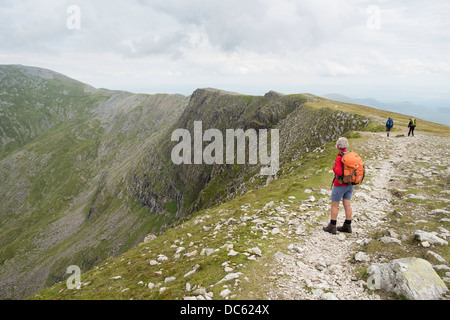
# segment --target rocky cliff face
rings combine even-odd
[[[232,165],[228,164],[218,165],[197,164],[193,165],[176,165],[171,162],[171,150],[177,143],[171,142],[170,133],[179,128],[186,129],[193,135],[194,121],[201,121],[203,130],[214,128],[224,133],[223,143],[226,144],[225,135],[226,129],[255,129],[258,133],[260,129],[279,129],[280,164],[297,159],[304,153],[336,139],[345,132],[362,128],[369,122],[363,117],[353,114],[327,109],[315,109],[304,105],[311,97],[300,95],[285,96],[271,91],[262,97],[246,96],[213,89],[199,89],[192,94],[189,103],[181,116],[168,133],[159,140],[159,145],[165,148],[152,148],[133,177],[133,187],[140,202],[158,213],[168,213],[163,209],[172,203],[172,215],[185,216],[204,208],[214,205],[243,193],[251,188],[260,186],[273,177],[260,176],[261,165]],[[205,148],[207,143],[202,143]]]

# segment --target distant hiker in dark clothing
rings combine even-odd
[[[389,118],[386,123],[386,127],[387,137],[391,136],[390,135],[390,132],[393,126],[394,126],[394,122],[393,122],[392,118],[389,117]]]
[[[414,132],[416,125],[416,119],[412,118],[411,118],[409,123],[408,125],[409,129],[408,136],[412,135],[413,136],[414,136]]]
[[[323,228],[323,230],[330,233],[334,234],[338,233],[336,231],[351,233],[352,232],[351,225],[352,215],[351,200],[353,189],[353,185],[351,184],[340,183],[338,179],[335,179],[331,197],[332,202],[331,207],[331,220],[328,226]],[[337,140],[336,146],[339,151],[339,153],[336,158],[333,170],[336,176],[343,176],[343,164],[342,159],[343,155],[347,150],[349,146],[348,139],[342,137]],[[341,200],[342,200],[344,206],[346,219],[342,227],[336,227],[337,221],[338,211]]]

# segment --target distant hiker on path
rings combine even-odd
[[[323,228],[324,231],[336,234],[336,231],[351,233],[352,231],[351,226],[352,216],[351,199],[353,191],[353,185],[351,184],[342,183],[335,177],[333,182],[333,186],[331,198],[332,202],[331,207],[331,220],[328,226]],[[346,138],[342,137],[337,140],[336,146],[339,151],[339,153],[336,158],[333,170],[336,176],[338,177],[342,176],[344,172],[342,159],[349,146],[349,142]],[[342,227],[336,227],[338,214],[339,204],[342,199],[342,201],[344,206],[346,219]]]
[[[412,136],[414,136],[414,132],[416,125],[416,119],[414,118],[410,118],[410,121],[408,125],[409,128],[408,137],[412,134]]]
[[[386,123],[386,127],[387,137],[391,136],[390,135],[390,132],[393,126],[394,126],[394,122],[393,122],[392,118],[389,117],[389,118]]]

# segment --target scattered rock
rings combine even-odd
[[[354,259],[357,261],[361,262],[365,262],[370,260],[370,257],[364,252],[359,252],[355,255]]]
[[[271,208],[274,206],[274,201],[271,201],[265,205],[263,209],[264,210]]]
[[[426,197],[418,195],[413,194],[409,194],[408,197],[409,199],[413,199],[422,200],[422,201],[427,199]]]
[[[183,247],[178,247],[176,251],[176,254],[178,254],[185,250],[185,248]]]
[[[322,301],[323,300],[339,300],[333,293],[329,292],[325,293],[321,296]]]
[[[450,270],[450,267],[449,267],[445,265],[433,265],[433,268],[437,270]]]
[[[368,202],[368,200],[369,202],[371,198],[366,194],[362,192],[356,192],[355,195],[356,197],[364,199],[364,201]]]
[[[228,297],[231,293],[232,292],[228,289],[226,289],[222,291],[221,290],[220,295],[225,298],[226,297]]]
[[[432,244],[444,245],[448,245],[448,242],[438,237],[436,232],[427,232],[420,230],[416,230],[413,234],[417,240],[421,241],[426,241]]]
[[[447,261],[443,257],[436,253],[430,250],[426,253],[432,256],[437,260],[442,263],[446,263]]]
[[[425,241],[422,241],[421,244],[421,246],[427,248],[431,246],[429,242]]]
[[[290,244],[288,247],[289,250],[292,250],[298,253],[302,253],[303,252],[303,248],[296,244]]]
[[[159,294],[161,294],[168,289],[166,288],[168,287],[161,287],[159,290]]]
[[[332,196],[331,195],[331,191],[326,190],[324,189],[320,189],[318,193],[322,195]]]
[[[164,262],[168,260],[167,256],[161,254],[159,255],[158,256],[157,261],[160,262]]]
[[[219,284],[223,282],[225,282],[239,278],[239,276],[243,274],[242,272],[238,272],[236,273],[230,273],[225,276],[225,277],[215,284],[215,285]]]
[[[143,241],[144,243],[149,242],[155,239],[156,237],[156,235],[152,234],[148,234],[144,239]]]
[[[327,266],[326,263],[322,262],[324,261],[319,261],[315,266],[317,270],[322,271],[326,270]]]
[[[388,243],[396,243],[400,245],[401,245],[401,240],[391,237],[387,236],[383,236],[383,237],[379,239],[382,242],[387,244]]]
[[[184,256],[190,258],[188,257],[193,257],[197,255],[198,251],[197,253],[197,250],[194,250],[194,251],[184,254]]]
[[[252,248],[248,250],[249,252],[254,254],[258,256],[262,256],[262,253],[260,249],[256,247],[254,248]]]
[[[201,288],[196,289],[193,293],[193,294],[198,296],[199,295],[206,295],[207,292],[205,288],[199,287]]]
[[[311,292],[313,296],[318,298],[322,296],[324,292],[322,291],[324,290],[318,289],[313,289]]]
[[[200,266],[201,265],[196,264],[194,267],[194,269],[190,271],[183,276],[184,278],[189,276],[195,273],[196,273],[196,272]]]
[[[387,231],[389,232],[390,237],[397,239],[399,238],[399,236],[395,231],[391,230]]]
[[[374,264],[369,267],[367,271],[369,275],[369,281],[368,286],[372,289],[379,289],[405,296],[408,300],[436,300],[441,299],[448,289],[442,280],[437,274],[430,263],[425,260],[417,258],[405,258],[403,259],[397,259],[385,264]]]
[[[274,228],[271,230],[271,234],[274,235],[279,234],[280,233],[280,229],[278,228]]]
[[[340,241],[342,241],[346,240],[346,235],[342,233],[341,233],[337,235],[337,239]]]
[[[208,256],[214,253],[215,251],[215,249],[209,248],[205,248],[201,251],[200,255],[204,256],[202,255],[204,255]]]
[[[165,278],[164,283],[168,283],[176,280],[176,277],[172,277],[174,276]]]
[[[449,211],[442,209],[436,209],[431,211],[430,210],[430,214],[450,214],[450,211]]]

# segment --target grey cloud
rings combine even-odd
[[[0,54],[28,53],[55,54],[71,57],[80,52],[94,61],[105,55],[121,61],[125,60],[150,64],[154,61],[158,61],[156,68],[167,69],[170,64],[173,70],[181,69],[184,74],[217,76],[238,74],[266,76],[272,80],[272,74],[284,79],[287,74],[293,79],[300,75],[309,79],[313,76],[322,79],[344,76],[356,77],[377,75],[385,79],[388,75],[429,73],[436,72],[445,75],[449,73],[448,50],[450,46],[449,26],[450,2],[431,0],[424,6],[423,1],[339,0],[332,1],[316,0],[138,0],[131,1],[107,0],[69,0],[59,1],[41,0],[37,1],[7,1],[0,4]],[[67,6],[76,3],[81,7],[82,29],[73,31],[66,29]],[[382,10],[382,30],[371,31],[366,28],[367,15],[366,10],[370,5],[378,5]]]
[[[151,36],[144,37],[140,39],[136,40],[132,42],[133,49],[134,49],[131,55],[140,56],[144,56],[158,54],[164,54],[176,58],[180,57],[182,54],[181,48],[184,46],[190,46],[187,42],[187,36],[183,31],[179,31],[160,37],[156,38]]]
[[[37,53],[42,52],[48,53],[57,51],[53,46],[56,42],[64,40],[68,35],[68,30],[65,23],[65,11],[67,7],[61,2],[50,6],[46,8],[47,2],[43,1],[41,2],[20,2],[8,3],[8,5],[0,8],[0,40],[2,44],[0,51],[7,52],[23,52],[32,51]],[[42,3],[40,7],[38,3]]]
[[[199,1],[162,0],[146,2],[154,9],[171,16],[182,25],[195,25],[206,34],[212,45],[226,52],[238,50],[251,51],[259,53],[278,53],[301,50],[305,48],[318,46],[328,39],[338,36],[339,32],[356,24],[365,25],[365,17],[358,14],[358,10],[342,0],[332,1],[266,1],[256,0],[242,1],[238,0],[222,1]]]

